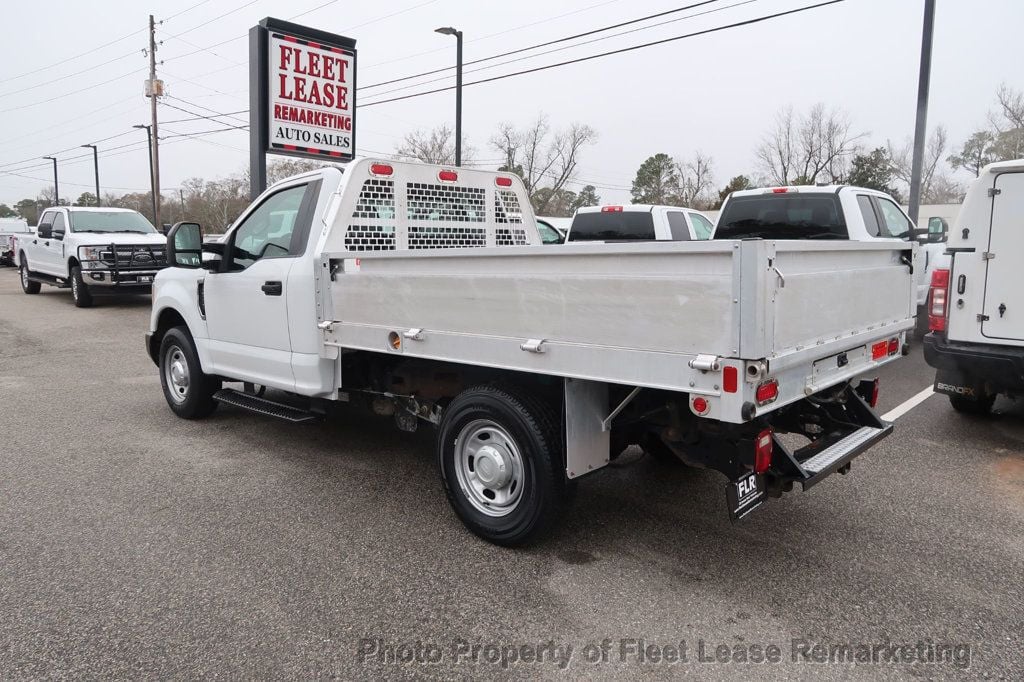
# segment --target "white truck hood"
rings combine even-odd
[[[74,232],[76,242],[80,245],[136,244],[140,244],[156,246],[166,244],[166,236],[158,233],[151,234],[131,233],[98,233]]]

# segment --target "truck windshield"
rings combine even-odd
[[[773,193],[769,194],[733,197],[728,200],[718,223],[714,239],[766,238],[771,239],[849,239],[838,196],[833,193],[810,194],[806,193]]]
[[[648,211],[602,211],[594,212],[576,213],[568,234],[567,242],[586,241],[624,241],[655,240],[655,231],[652,213]]]
[[[152,224],[143,216],[137,212],[93,211],[70,211],[72,232],[128,233],[152,234],[157,232]]]

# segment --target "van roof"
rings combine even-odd
[[[991,163],[983,168],[982,173],[993,173],[1020,170],[1024,170],[1024,159],[1016,159]]]

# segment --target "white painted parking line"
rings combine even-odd
[[[893,409],[881,416],[881,420],[891,422],[896,420],[923,402],[931,396],[935,394],[931,385]]]

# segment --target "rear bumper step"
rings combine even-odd
[[[893,427],[890,423],[882,427],[863,426],[810,458],[800,463],[800,467],[808,476],[800,481],[805,490],[837,470],[841,469],[857,456],[871,447],[876,443],[891,434]]]
[[[223,389],[216,392],[213,397],[219,402],[294,423],[305,423],[318,420],[321,415],[312,411],[277,402],[251,394],[231,389]]]

